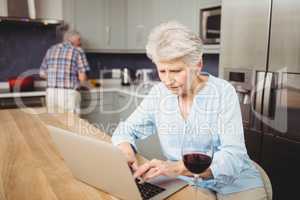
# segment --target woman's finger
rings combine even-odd
[[[139,167],[138,167],[133,176],[134,176],[134,178],[140,177],[150,169],[150,167],[149,163],[146,163],[144,164]]]
[[[158,168],[156,166],[155,168],[151,168],[143,177],[144,180],[148,180],[158,176],[162,175],[162,171]]]
[[[138,166],[137,161],[135,161],[131,163],[131,169],[135,172],[138,168]]]

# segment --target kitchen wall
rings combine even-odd
[[[126,67],[134,71],[137,69],[146,68],[150,68],[155,69],[154,63],[144,54],[125,54],[105,53],[86,53],[91,69],[89,76],[91,78],[99,78],[99,70],[117,68],[122,69],[120,68]],[[204,59],[204,66],[203,71],[207,72],[215,76],[218,76],[219,54],[204,54],[203,61]],[[157,74],[155,78],[158,78]]]
[[[107,69],[111,69],[115,68],[120,69],[126,67],[130,69],[133,76],[134,72],[138,69],[145,68],[155,69],[155,66],[150,59],[147,58],[146,54],[129,54],[121,53],[123,54],[113,53],[86,53],[89,64],[90,64],[91,70],[89,73],[89,77],[92,78],[99,78],[100,74],[99,70]],[[106,78],[110,78],[108,73]],[[155,78],[158,78],[157,74]]]
[[[0,81],[7,81],[8,78],[18,75],[29,69],[38,69],[47,50],[50,46],[61,40],[61,32],[59,31],[57,26],[51,25],[46,26],[41,24],[34,23],[8,22],[0,22]],[[145,53],[136,54],[116,53],[92,53],[86,52],[87,57],[91,68],[89,75],[90,78],[99,78],[99,70],[105,69],[120,68],[126,67],[131,69],[133,75],[136,69],[145,68],[150,68],[155,69],[155,66]],[[218,77],[218,70],[219,54],[204,54],[204,64],[205,66],[203,70],[208,72]],[[158,77],[156,73],[156,80]]]
[[[47,50],[51,45],[56,43],[60,39],[59,34],[56,30],[56,26],[52,25],[46,26],[42,24],[32,23],[10,22],[0,22],[0,81],[7,81],[7,79],[11,77],[16,76],[29,69],[38,69],[45,54]]]

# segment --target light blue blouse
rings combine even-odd
[[[135,140],[139,139],[143,139],[157,132],[164,155],[170,160],[174,161],[181,160],[181,148],[185,126],[196,128],[208,127],[213,134],[213,138],[214,154],[212,163],[210,167],[214,178],[209,180],[203,180],[199,182],[199,186],[210,189],[222,194],[227,194],[263,186],[262,180],[258,171],[250,160],[245,146],[243,128],[240,108],[237,95],[231,84],[224,80],[209,75],[207,83],[198,93],[195,97],[188,117],[185,121],[181,114],[178,102],[178,96],[172,93],[161,83],[154,86],[138,107],[130,116],[126,121],[120,123],[113,134],[112,141],[114,145],[116,145],[126,141],[135,146]],[[192,183],[192,178],[183,176],[180,176],[180,178]]]

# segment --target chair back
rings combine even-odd
[[[265,190],[267,195],[267,199],[270,200],[272,200],[272,195],[273,195],[271,182],[267,174],[262,167],[257,164],[257,163],[253,161],[254,164],[258,170],[262,178]]]

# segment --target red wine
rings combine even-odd
[[[209,156],[204,154],[198,153],[188,153],[183,156],[183,161],[186,168],[191,172],[195,174],[198,174],[204,172],[210,165],[212,161],[212,158]]]

